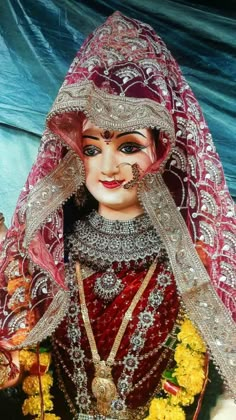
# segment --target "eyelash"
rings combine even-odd
[[[136,143],[124,143],[117,149],[120,151],[125,154],[133,154],[138,152],[144,149],[146,147]],[[90,157],[96,156],[101,150],[95,146],[93,145],[89,145],[85,147],[84,146],[83,153],[84,155]],[[129,148],[129,150],[126,149]]]
[[[129,142],[131,143],[126,143],[121,145],[119,148],[119,150],[126,154],[131,154],[136,153],[144,149],[145,147],[146,146],[141,146],[140,144]],[[129,148],[133,149],[129,151],[122,151],[124,150],[121,150],[125,148]]]
[[[83,153],[85,156],[92,157],[97,155],[98,154],[99,154],[100,150],[101,149],[99,149],[95,146],[89,145],[91,146],[87,146],[83,148]],[[91,154],[89,153],[92,152]],[[95,152],[96,152],[98,153],[94,153]]]

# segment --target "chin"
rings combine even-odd
[[[104,207],[110,208],[111,210],[124,211],[127,209],[127,210],[138,205],[137,200],[126,202],[128,201],[124,201],[120,200],[122,201],[115,201],[117,202],[111,201],[100,201],[99,203]]]
[[[90,192],[97,201],[98,203],[104,207],[110,208],[111,210],[124,211],[129,208],[133,206],[137,206],[138,204],[136,191],[132,190],[108,190],[110,191],[105,190],[107,191],[90,191]]]
[[[111,202],[100,202],[100,204],[104,207],[111,208],[109,209],[116,210],[124,210],[132,205],[131,203],[125,203],[121,202],[119,203],[115,202],[117,203]]]

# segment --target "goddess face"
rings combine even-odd
[[[126,132],[104,130],[94,125],[88,120],[84,126],[82,138],[82,147],[86,178],[86,185],[89,191],[99,203],[98,211],[103,216],[109,219],[128,219],[134,217],[143,212],[137,197],[137,184],[127,189],[134,176],[134,166],[138,172],[138,177],[145,173],[147,169],[156,159],[156,153],[155,144],[152,137],[152,133],[150,129],[141,129],[133,131],[124,131]]]

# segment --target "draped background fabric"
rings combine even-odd
[[[130,17],[136,18],[150,24],[163,39],[180,65],[183,72],[201,105],[212,134],[218,152],[222,160],[228,185],[232,196],[236,197],[236,79],[236,3],[232,0],[219,1],[157,0],[95,1],[85,0],[7,0],[0,3],[0,49],[1,53],[0,90],[0,210],[4,213],[8,227],[18,197],[37,152],[47,113],[50,109],[70,64],[85,38],[112,13],[117,10]]]

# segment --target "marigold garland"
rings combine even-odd
[[[20,363],[22,368],[27,374],[23,381],[23,385],[22,387],[27,396],[23,404],[22,409],[24,416],[30,415],[37,416],[32,418],[35,420],[61,420],[61,418],[52,413],[47,413],[53,410],[53,398],[50,393],[50,389],[53,384],[53,379],[52,374],[49,370],[51,359],[51,352],[44,348],[39,349],[39,355],[34,347],[33,349],[24,349],[20,351]]]
[[[204,368],[206,348],[200,336],[190,320],[185,319],[181,325],[180,330],[177,336],[179,342],[176,347],[174,357],[176,365],[173,369],[164,371],[162,386],[167,395],[166,397],[156,397],[151,402],[148,417],[144,420],[185,420],[186,418],[183,407],[191,405],[194,401],[194,397],[201,392],[205,378],[205,373]],[[22,409],[24,415],[36,416],[34,420],[60,420],[62,419],[49,411],[53,411],[53,398],[50,393],[50,389],[53,384],[53,380],[52,375],[49,369],[51,361],[51,353],[42,347],[38,355],[35,349],[25,349],[20,351],[20,362],[22,367],[28,374],[23,381],[23,389],[27,396],[23,404]]]
[[[176,365],[173,369],[164,371],[163,378],[162,389],[166,392],[167,396],[163,398],[161,397],[155,397],[151,402],[148,418],[147,416],[145,420],[185,420],[186,418],[185,413],[182,407],[191,405],[194,401],[194,397],[202,391],[205,379],[205,372],[204,368],[206,348],[204,343],[199,334],[189,319],[185,319],[181,325],[180,330],[177,336],[179,343],[176,347],[174,357]]]

